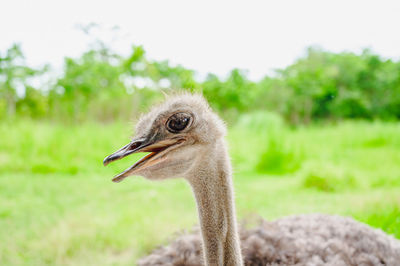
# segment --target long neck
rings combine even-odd
[[[230,161],[223,140],[221,140],[205,152],[197,166],[187,178],[192,187],[197,204],[203,240],[203,246],[206,265],[219,266],[227,265],[232,266],[239,266],[243,265],[240,249],[239,240],[239,236],[237,228],[234,200]]]

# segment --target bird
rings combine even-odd
[[[113,182],[120,182],[130,176],[140,176],[152,180],[161,180],[178,177],[185,179],[191,187],[197,206],[200,229],[179,236],[170,244],[157,248],[150,254],[137,261],[138,266],[153,265],[195,266],[199,265],[216,266],[271,265],[333,265],[337,266],[382,265],[391,266],[400,265],[400,241],[378,229],[373,228],[349,217],[323,214],[292,215],[273,221],[262,220],[256,228],[246,229],[237,225],[231,164],[225,140],[226,126],[222,119],[213,111],[205,98],[199,94],[183,93],[170,96],[161,104],[152,108],[148,113],[141,116],[136,126],[136,135],[129,143],[105,158],[102,164],[106,165],[134,153],[147,152],[147,154],[127,169],[113,178]]]

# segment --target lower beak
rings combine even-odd
[[[176,145],[183,142],[185,140],[181,138],[173,138],[155,142],[149,141],[144,140],[146,139],[140,139],[134,140],[117,151],[110,155],[105,158],[103,162],[104,166],[105,166],[112,162],[123,158],[131,154],[141,152],[150,152],[133,165],[124,171],[113,178],[113,182],[119,182],[131,175],[132,175],[140,169],[142,169],[161,161],[160,155],[165,153],[168,148]]]

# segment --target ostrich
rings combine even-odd
[[[264,221],[256,228],[251,230],[239,229],[236,220],[231,165],[224,138],[226,130],[224,123],[210,108],[205,99],[199,95],[184,94],[168,98],[164,103],[142,116],[137,124],[136,137],[128,144],[104,159],[104,165],[136,152],[150,152],[123,172],[113,178],[113,182],[119,182],[131,175],[141,176],[153,180],[159,180],[175,177],[182,177],[187,180],[192,189],[197,205],[201,234],[194,232],[180,237],[167,246],[159,248],[146,257],[139,260],[138,265],[214,265],[218,266],[267,265],[400,265],[400,242],[379,230],[371,228],[350,218],[318,214],[291,216],[271,222]]]

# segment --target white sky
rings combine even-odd
[[[66,1],[48,0],[1,0],[0,5],[0,51],[4,51],[14,42],[21,43],[29,64],[34,66],[49,63],[57,68],[61,67],[65,56],[78,57],[88,46],[89,40],[75,25],[94,22],[105,28],[120,27],[119,39],[112,44],[113,48],[120,53],[127,54],[132,44],[143,44],[149,58],[154,59],[168,59],[172,62],[198,71],[201,75],[210,72],[223,76],[233,68],[248,69],[251,79],[257,79],[277,68],[285,67],[303,54],[306,46],[317,45],[334,52],[346,50],[358,52],[363,48],[369,48],[383,56],[400,59],[400,1],[394,0],[367,1],[343,0],[325,1],[321,0],[293,1],[284,0],[266,1],[222,1],[216,0],[182,1],[170,0],[156,1],[148,0],[134,1],[70,0]],[[102,33],[102,39],[112,40],[112,33]]]

